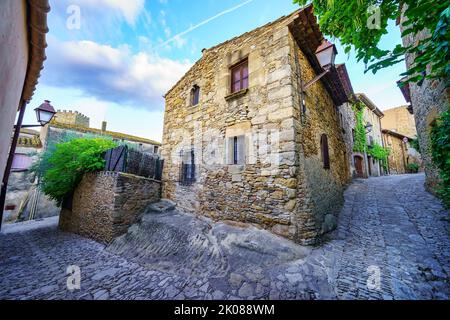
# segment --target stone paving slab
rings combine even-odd
[[[357,180],[347,189],[338,227],[319,248],[305,248],[253,227],[242,228],[224,223],[215,223],[176,212],[168,215],[146,215],[141,223],[130,228],[129,233],[108,247],[77,235],[58,231],[56,218],[5,226],[0,235],[0,299],[448,299],[450,295],[449,279],[450,265],[448,211],[444,210],[437,199],[423,189],[424,175],[394,176]],[[67,266],[79,265],[81,273],[80,290],[67,290]],[[176,218],[184,225],[185,229],[177,227]],[[186,247],[186,243],[195,243],[195,247]]]

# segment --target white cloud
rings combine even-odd
[[[73,88],[82,90],[86,95],[95,97],[100,100],[113,102],[119,104],[126,104],[149,110],[160,110],[163,104],[163,96],[184,74],[193,65],[188,61],[181,61],[164,58],[146,52],[132,53],[126,44],[119,47],[113,47],[96,43],[92,41],[75,41],[61,42],[53,37],[48,37],[49,46],[46,52],[48,56],[42,78],[42,83],[53,86]]]

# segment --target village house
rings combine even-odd
[[[409,110],[415,117],[416,126],[423,164],[426,176],[425,188],[433,193],[440,180],[438,168],[433,164],[431,152],[430,133],[432,125],[439,115],[448,110],[450,105],[450,88],[448,85],[448,79],[429,79],[425,78],[423,81],[416,83],[409,83],[400,88],[406,101],[410,103]],[[401,39],[405,47],[418,43],[421,40],[430,36],[429,30],[425,30],[416,35],[410,33]],[[412,54],[406,54],[405,61],[407,70],[412,67],[416,57]],[[406,18],[403,13],[401,19],[396,20],[399,25],[402,32],[408,27],[405,26]],[[406,9],[406,4],[401,10],[404,13]],[[406,80],[404,77],[401,81]]]
[[[347,151],[339,117],[339,107],[349,99],[334,64],[326,62],[327,58],[332,59],[337,52],[334,46],[325,40],[319,29],[311,5],[280,19],[211,48],[203,50],[203,56],[166,95],[162,156],[165,161],[163,175],[163,195],[175,201],[180,208],[216,219],[255,223],[278,234],[303,244],[315,244],[320,236],[336,226],[336,215],[343,201],[343,189],[350,179]]]
[[[349,162],[351,178],[365,178],[382,175],[386,173],[380,161],[370,156],[369,151],[375,144],[384,147],[382,136],[382,128],[380,120],[385,116],[382,111],[363,93],[353,94],[351,87],[347,90],[352,98],[346,103],[339,108],[340,119],[346,145]],[[361,118],[365,130],[366,142],[367,146],[364,147],[364,150],[355,150],[356,135],[357,117],[358,108],[363,110]],[[339,70],[343,83],[351,83],[345,80],[348,76],[345,67],[340,67]]]
[[[90,127],[90,120],[88,117],[77,111],[63,110],[58,110],[51,122],[41,129],[41,137],[45,148],[50,143],[55,143],[63,141],[67,137],[81,137],[85,136],[96,137],[104,137],[109,138],[121,144],[125,144],[138,151],[145,153],[159,153],[160,149],[161,143],[153,140],[117,132],[107,130],[107,122],[103,120],[101,129]]]
[[[360,153],[354,155],[355,163],[355,167],[358,177],[363,171],[365,176],[369,177],[382,175],[386,173],[383,168],[381,162],[368,154],[368,149],[374,147],[376,144],[383,147],[381,120],[384,116],[383,112],[363,93],[359,93],[355,95],[359,101],[365,106],[363,114],[363,119],[366,128],[367,150],[363,155]],[[361,171],[359,163],[361,160],[362,155],[363,156],[365,168]]]
[[[414,116],[409,112],[408,106],[399,106],[391,109],[383,110],[384,116],[381,120],[381,124],[383,129],[387,129],[401,134],[413,139],[417,138],[417,133]]]
[[[39,181],[35,174],[30,170],[33,163],[37,161],[40,154],[52,145],[74,138],[83,137],[108,137],[122,145],[126,145],[132,149],[144,153],[159,154],[161,143],[148,139],[106,130],[106,122],[102,122],[102,129],[90,128],[90,118],[76,111],[58,110],[51,122],[43,127],[40,132],[22,128],[15,154],[6,196],[4,222],[12,222],[36,219],[59,215],[61,210],[54,202],[41,193],[38,187]],[[51,103],[47,99],[42,105]]]
[[[390,149],[390,154],[388,159],[389,173],[392,174],[401,174],[409,172],[408,165],[414,163],[418,165],[420,170],[422,163],[421,156],[418,150],[415,149],[412,143],[417,138],[417,134],[414,117],[409,111],[408,106],[402,106],[382,111],[385,116],[381,119],[384,145]]]
[[[389,148],[390,152],[388,159],[388,166],[389,174],[402,174],[409,173],[408,165],[415,163],[420,169],[421,162],[420,158],[420,154],[412,147],[411,142],[413,139],[398,132],[392,131],[387,129],[383,129],[383,140],[386,147]]]
[[[25,108],[26,103],[32,98],[45,58],[47,23],[47,14],[50,9],[47,0],[40,0],[30,1],[21,0],[17,1],[0,1],[0,37],[2,41],[0,48],[0,160],[0,181],[2,181],[2,189],[6,187],[4,175],[11,143],[11,134],[18,111]]]

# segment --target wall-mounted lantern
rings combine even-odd
[[[33,109],[36,113],[37,120],[40,124],[41,126],[45,126],[46,124],[50,122],[56,113],[55,109],[51,105],[49,100],[45,100],[43,104],[42,104],[37,108]]]
[[[317,49],[315,53],[316,57],[324,71],[324,72],[317,76],[313,79],[303,86],[302,91],[306,91],[310,86],[319,80],[324,76],[334,67],[336,55],[338,53],[335,45],[325,39],[321,45]]]
[[[365,127],[366,131],[366,133],[368,133],[372,132],[373,129],[373,125],[371,123],[367,123]]]

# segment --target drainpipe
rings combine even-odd
[[[7,187],[10,173],[19,136],[20,131],[22,124],[24,115],[26,108],[27,102],[22,100],[22,104],[20,109],[18,118],[16,126],[14,128],[14,135],[12,141],[3,179],[1,187],[0,198],[0,231],[2,225],[4,209],[5,206]]]

